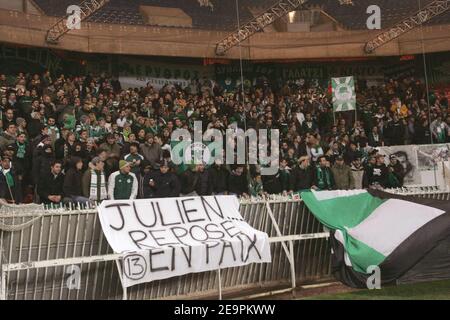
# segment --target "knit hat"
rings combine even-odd
[[[80,118],[80,122],[83,123],[87,122],[86,121],[89,117],[86,115],[82,115]]]
[[[97,165],[98,163],[102,161],[100,157],[94,157],[91,162],[93,165]]]
[[[125,167],[130,165],[127,161],[123,160],[120,160],[119,163],[119,168],[120,170],[124,168]]]
[[[19,126],[26,122],[27,121],[23,118],[19,117],[16,119],[16,123],[18,127]]]

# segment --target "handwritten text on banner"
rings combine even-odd
[[[207,197],[196,197],[111,201],[104,201],[99,208],[100,221],[105,235],[110,245],[116,253],[124,254],[122,265],[124,287],[128,287],[141,283],[197,272],[201,272],[256,263],[271,262],[269,242],[267,234],[254,229],[243,220],[239,212],[239,203],[237,198],[233,196],[211,196]]]

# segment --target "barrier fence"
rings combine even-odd
[[[113,253],[103,234],[96,208],[46,209],[36,206],[1,207],[0,212],[0,299],[7,300],[73,299],[78,300],[103,299],[149,299],[194,298],[199,296],[216,294],[220,299],[224,290],[238,290],[246,288],[279,288],[294,289],[298,284],[322,282],[331,279],[329,246],[327,239],[329,235],[301,201],[280,197],[270,199],[242,200],[240,210],[243,217],[251,226],[268,234],[271,248],[272,260],[271,264],[255,264],[207,272],[191,274],[134,286],[125,290],[121,284],[120,264],[121,256]],[[434,189],[414,191],[402,190],[392,190],[393,193],[403,193],[444,200],[450,200],[450,192],[439,192]]]

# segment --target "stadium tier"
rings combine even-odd
[[[140,12],[140,6],[151,6],[167,8],[177,8],[181,9],[192,18],[192,28],[211,29],[227,30],[234,29],[237,23],[235,6],[227,1],[216,1],[213,10],[208,7],[200,7],[197,0],[139,0],[135,1],[121,0],[109,0],[111,1],[87,20],[91,22],[120,24],[141,25],[145,24],[144,18]],[[69,5],[76,4],[77,1],[69,0],[37,0],[35,1],[46,14],[52,16],[61,16],[65,15],[66,9]],[[241,21],[246,21],[252,18],[252,16],[246,7],[241,6],[242,11],[240,13],[241,17]]]
[[[193,19],[193,28],[225,30],[230,30],[236,28],[237,23],[235,1],[212,1],[213,7],[199,7],[197,0],[138,0],[134,1],[124,0],[111,0],[106,5],[87,20],[91,22],[138,25],[146,24],[140,11],[140,6],[151,6],[173,8],[180,8]],[[382,28],[388,27],[402,19],[418,11],[419,7],[419,1],[401,0],[394,1],[388,0],[361,0],[349,5],[341,5],[338,0],[309,0],[303,8],[319,8],[332,17],[343,26],[350,30],[361,30],[366,28],[366,10],[369,5],[378,5],[383,11]],[[66,0],[35,0],[36,4],[49,16],[64,16],[68,6],[82,1]],[[252,19],[252,15],[248,8],[267,8],[276,3],[276,0],[239,0],[240,10],[240,22],[246,22]],[[450,12],[430,21],[430,24],[450,23]],[[433,0],[425,0],[421,1],[422,8]]]

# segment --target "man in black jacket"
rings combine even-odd
[[[394,183],[390,183],[389,187],[395,188],[403,186],[405,174],[405,170],[404,168],[398,160],[397,156],[395,155],[390,155],[389,160],[390,158],[390,163],[388,167],[390,173],[392,173],[395,177],[397,181],[393,184]]]
[[[181,189],[180,183],[177,176],[173,173],[169,171],[169,167],[168,163],[164,161],[160,166],[159,164],[159,170],[151,172],[145,175],[143,182],[144,194],[144,198],[158,198],[179,197]]]
[[[62,163],[59,161],[54,161],[51,166],[50,172],[40,177],[40,184],[38,190],[41,201],[45,204],[57,204],[61,203],[64,196],[63,190],[64,184],[64,174],[60,171],[62,171]]]
[[[376,155],[376,164],[369,168],[368,175],[368,183],[369,187],[372,186],[376,186],[374,187],[380,186],[384,188],[388,187],[389,177],[389,170],[385,164],[384,157],[384,155],[380,154]]]
[[[212,192],[216,195],[222,195],[227,194],[228,190],[227,181],[228,183],[228,177],[230,173],[229,172],[225,165],[222,164],[222,161],[218,160],[216,160],[216,162],[208,169],[212,187]]]
[[[39,183],[39,177],[43,176],[49,172],[51,165],[55,159],[53,149],[50,144],[50,140],[48,136],[45,136],[33,152],[33,160],[32,169],[33,181],[37,186]]]
[[[394,146],[397,145],[404,145],[405,143],[404,134],[405,136],[405,130],[403,122],[396,114],[394,114],[392,120],[388,121],[385,131],[386,131],[386,137],[389,138],[389,144]]]
[[[326,156],[319,156],[317,164],[313,171],[313,185],[312,189],[321,191],[322,190],[332,190],[335,188],[335,184],[330,162]]]
[[[313,170],[310,164],[310,160],[308,156],[302,156],[299,160],[299,165],[292,172],[290,179],[290,189],[295,192],[311,189],[313,182]]]
[[[244,167],[239,165],[231,172],[231,173],[228,178],[229,194],[240,196],[248,196],[248,184],[246,176],[244,174]]]
[[[188,196],[194,195],[195,196],[201,196],[210,195],[212,192],[212,186],[211,179],[209,175],[209,172],[205,170],[205,164],[197,164],[192,170],[188,170],[181,175],[181,184],[182,188],[181,191],[183,195]]]
[[[67,171],[65,176],[63,190],[65,197],[65,202],[80,203],[86,203],[90,200],[83,196],[82,187],[82,178],[83,160],[77,157],[73,157],[70,162],[71,168]]]

